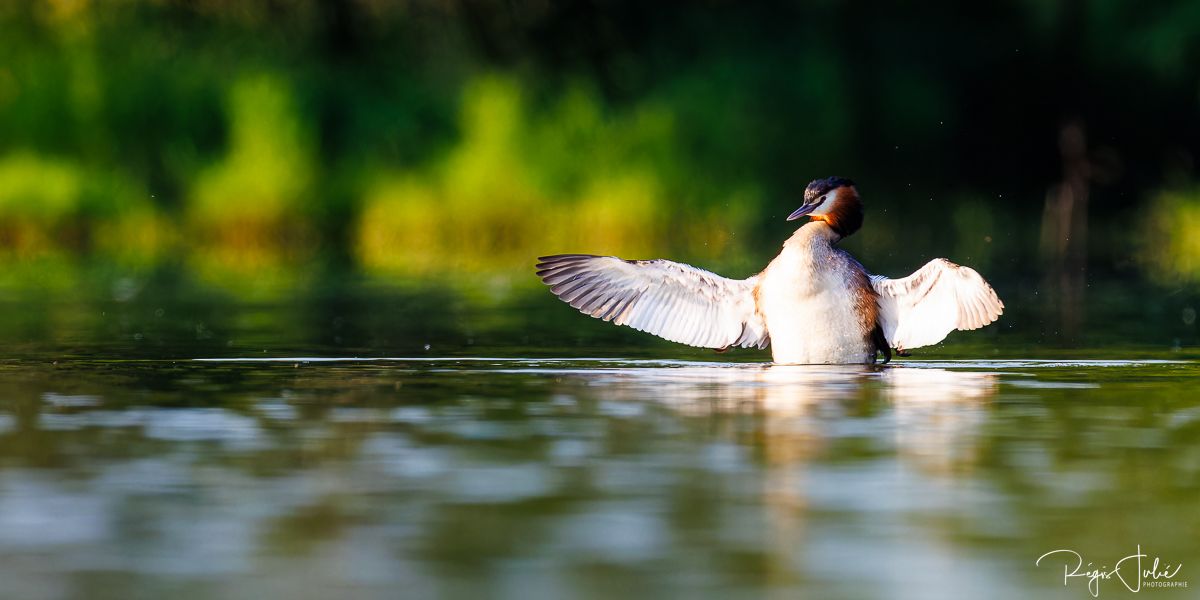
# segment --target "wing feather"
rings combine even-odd
[[[1004,305],[990,285],[974,270],[939,258],[931,261],[908,277],[895,280],[876,275],[871,277],[872,284],[878,294],[879,320],[884,336],[892,347],[903,350],[926,346],[941,342],[952,330],[973,330],[994,322],[1003,312]]]
[[[727,279],[705,270],[666,260],[628,261],[614,257],[571,254],[540,257],[536,273],[557,297],[585,314],[656,335],[672,341],[700,347],[723,348],[734,346],[764,348],[769,344],[765,323],[757,310],[753,294],[758,280],[757,276],[742,280]]]

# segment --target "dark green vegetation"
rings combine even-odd
[[[793,209],[807,180],[836,173],[856,178],[868,203],[868,226],[848,244],[871,269],[894,275],[910,272],[931,256],[945,256],[983,271],[1037,341],[1100,347],[1129,329],[1157,348],[1195,345],[1200,215],[1194,163],[1200,131],[1200,16],[1195,2],[1082,2],[926,3],[901,9],[839,1],[812,6],[718,1],[687,12],[656,3],[358,2],[131,1],[5,2],[0,13],[0,288],[12,297],[90,286],[96,273],[140,287],[164,280],[233,303],[305,295],[320,304],[328,272],[466,289],[480,309],[499,308],[489,287],[536,294],[528,269],[535,254],[576,251],[689,260],[740,276],[759,268],[790,230],[781,218]]]

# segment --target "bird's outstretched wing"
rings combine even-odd
[[[974,270],[940,258],[931,261],[910,276],[900,279],[891,279],[876,275],[871,276],[871,283],[878,295],[878,320],[885,338],[893,348],[904,350],[930,345],[941,341],[953,330],[973,330],[993,322],[1002,314],[1004,305],[989,284]]]
[[[572,254],[541,257],[537,265],[537,274],[559,298],[585,314],[659,336],[668,340],[694,346],[723,349],[733,346],[765,348],[769,342],[764,321],[756,309],[754,294],[757,276],[744,280],[731,280],[692,266],[665,260],[627,261],[616,257]]]

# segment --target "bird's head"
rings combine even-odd
[[[863,220],[863,205],[854,184],[851,180],[839,176],[811,181],[805,189],[803,205],[786,218],[789,222],[807,215],[815,221],[823,221],[842,237],[849,236],[861,227]]]

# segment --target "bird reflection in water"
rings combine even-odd
[[[669,368],[630,368],[581,370],[574,373],[603,389],[605,402],[655,402],[689,416],[757,415],[750,439],[741,441],[761,442],[768,463],[787,463],[811,457],[834,438],[868,437],[876,442],[894,446],[902,455],[929,463],[925,466],[940,471],[969,456],[968,445],[984,416],[984,408],[999,386],[995,373],[912,366],[897,367],[844,365],[703,365],[699,363],[683,363]]]
[[[882,520],[933,509],[945,498],[969,488],[979,453],[980,430],[986,418],[988,403],[998,390],[998,374],[916,366],[822,366],[704,365],[692,363],[671,368],[603,369],[586,377],[602,390],[606,402],[656,403],[684,416],[708,420],[715,437],[750,449],[752,464],[747,467],[758,471],[765,521],[760,528],[776,560],[762,565],[765,577],[775,584],[792,584],[805,570],[804,542],[829,534],[809,530],[823,525],[821,515],[858,510]],[[925,540],[934,556],[949,556],[947,540],[935,538]],[[866,526],[887,530],[896,527],[891,521]]]

